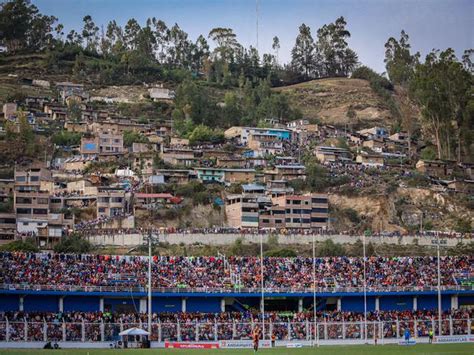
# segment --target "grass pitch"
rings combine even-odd
[[[413,354],[422,355],[426,354],[441,355],[474,355],[474,344],[418,344],[414,346],[384,345],[375,346],[367,345],[341,346],[322,346],[319,348],[311,348],[289,349],[284,348],[266,349],[259,350],[258,354],[291,355],[354,355],[400,355]],[[205,354],[210,353],[214,354],[233,355],[253,354],[253,349],[247,349],[186,350],[170,349],[130,349],[126,350],[92,349],[77,349],[43,350],[33,349],[29,350],[17,349],[1,349],[0,355],[71,355],[100,355],[104,354],[109,355],[115,354],[132,355],[175,354],[185,355],[188,354]]]

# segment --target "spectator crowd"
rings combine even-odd
[[[6,339],[6,322],[8,321],[9,341],[23,341],[26,335],[28,341],[43,341],[45,337],[49,341],[62,341],[65,337],[66,341],[110,341],[117,340],[119,331],[135,326],[147,329],[148,315],[144,313],[115,313],[107,311],[103,312],[10,312],[0,313],[0,342]],[[197,312],[181,313],[152,313],[152,340],[177,340],[188,341],[211,340],[251,339],[252,330],[256,324],[261,324],[261,314],[255,310],[246,312],[201,313]],[[437,311],[419,310],[417,311],[376,311],[367,313],[367,338],[379,337],[390,338],[400,337],[405,329],[409,329],[411,334],[417,337],[426,337],[432,328],[437,332]],[[267,338],[273,335],[277,340],[306,339],[314,334],[314,314],[311,310],[297,313],[287,312],[282,313],[274,312],[265,313],[266,334]],[[316,317],[319,339],[361,338],[365,327],[363,313],[336,311],[318,311]],[[465,309],[448,311],[442,314],[442,335],[467,335],[474,311]]]
[[[16,287],[47,287],[57,289],[67,289],[94,286],[109,287],[115,290],[128,290],[147,286],[148,258],[140,256],[96,255],[8,252],[1,252],[0,257],[0,284]],[[152,256],[152,288],[171,288],[198,289],[210,292],[214,289],[260,289],[261,261],[259,257],[213,257]],[[312,289],[314,282],[319,290],[351,289],[362,288],[364,283],[364,259],[357,257],[329,257],[312,259],[307,257],[264,257],[263,262],[264,288],[270,291],[288,290],[292,291]],[[366,270],[365,277],[368,290],[400,289],[407,288],[420,290],[437,286],[437,258],[429,256],[421,257],[380,257],[374,256],[366,258],[365,263]],[[443,256],[440,261],[442,288],[453,288],[459,285],[462,279],[471,278],[474,273],[474,256]],[[313,279],[313,267],[315,267],[315,279]]]

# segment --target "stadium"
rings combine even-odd
[[[251,348],[254,328],[261,329],[260,348],[292,348],[330,345],[381,344],[397,344],[405,342],[407,330],[412,341],[419,343],[472,342],[474,293],[472,289],[472,279],[474,260],[472,256],[448,256],[440,258],[430,257],[367,258],[347,257],[307,258],[215,256],[205,257],[133,256],[2,252],[0,256],[0,264],[2,268],[0,298],[0,343],[2,347],[25,348],[40,348],[49,343],[52,347],[71,348],[105,348],[139,347],[191,349],[196,348]],[[130,328],[144,331],[142,336],[123,336]]]
[[[100,1],[0,0],[0,277],[0,355],[198,354],[351,355],[474,355],[474,97],[473,0],[400,1],[320,0],[104,0]]]

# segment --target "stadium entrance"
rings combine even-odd
[[[270,312],[283,312],[290,311],[297,312],[298,310],[298,300],[296,299],[289,299],[282,297],[284,298],[279,298],[265,299],[265,311]]]

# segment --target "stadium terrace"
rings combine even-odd
[[[0,254],[0,299],[1,311],[50,312],[70,312],[74,311],[91,312],[147,312],[147,276],[148,258],[139,256],[85,255],[14,253],[5,252]],[[208,312],[243,311],[259,307],[261,299],[260,259],[255,257],[184,257],[152,256],[152,311],[157,312]],[[312,275],[313,259],[301,257],[291,258],[272,258],[263,258],[265,310],[299,312],[313,307],[313,281],[316,285],[317,303],[318,310],[363,312],[363,259],[354,257],[332,257],[316,259],[316,281]],[[383,311],[428,310],[437,308],[437,280],[436,269],[437,259],[433,257],[396,257],[392,258],[370,257],[366,261],[367,287],[367,311]],[[442,309],[446,311],[474,305],[473,277],[474,273],[474,260],[472,256],[441,257],[441,277]]]

